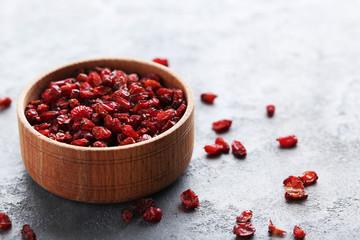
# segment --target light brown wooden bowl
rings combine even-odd
[[[43,74],[35,79],[24,88],[18,100],[17,113],[22,156],[25,167],[32,178],[40,185],[49,191],[64,198],[83,202],[96,203],[111,203],[128,201],[154,193],[173,183],[186,169],[192,156],[194,139],[194,102],[192,90],[182,77],[169,68],[153,62],[127,58],[99,58],[73,62],[56,68]],[[167,131],[147,141],[125,146],[101,148],[80,147],[54,141],[38,133],[28,122],[24,114],[25,107],[32,100],[39,99],[41,92],[48,86],[49,82],[71,77],[78,68],[92,69],[96,66],[109,67],[113,69],[121,69],[128,73],[157,73],[164,81],[164,85],[168,87],[175,87],[183,90],[187,103],[187,109],[184,115],[176,125]]]

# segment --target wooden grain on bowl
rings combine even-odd
[[[157,63],[129,58],[100,58],[78,61],[64,65],[47,72],[36,78],[24,88],[18,100],[17,113],[22,156],[25,167],[32,178],[40,185],[49,191],[64,198],[83,202],[98,203],[111,203],[128,201],[154,193],[173,183],[186,169],[192,156],[194,140],[194,103],[192,91],[187,83],[174,71]],[[42,91],[48,86],[49,82],[71,77],[79,68],[92,69],[97,66],[120,69],[128,73],[136,73],[140,74],[155,73],[163,79],[165,87],[175,87],[183,90],[187,105],[187,109],[184,115],[176,125],[158,136],[146,141],[124,146],[101,148],[92,148],[80,147],[52,140],[40,134],[30,125],[25,117],[24,111],[27,104],[31,101],[39,98]]]

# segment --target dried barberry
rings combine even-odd
[[[275,106],[273,105],[268,105],[266,108],[268,117],[272,117],[274,115],[275,111]]]
[[[302,176],[299,177],[301,181],[302,181],[304,185],[309,185],[316,182],[318,178],[317,174],[315,173],[317,172],[311,171],[307,171],[303,173]]]
[[[295,135],[291,135],[291,136],[280,137],[275,140],[279,141],[280,146],[284,148],[288,148],[295,147],[298,141],[296,136]]]
[[[204,146],[205,152],[210,155],[216,155],[222,153],[222,146],[217,144],[212,144]]]
[[[240,238],[242,237],[246,237],[250,236],[254,234],[256,230],[254,226],[250,223],[239,223],[241,224],[236,224],[234,227],[233,232],[236,236]]]
[[[184,205],[187,210],[192,210],[198,207],[199,205],[199,200],[197,195],[190,189],[189,189],[185,191],[180,195],[180,198]]]
[[[151,61],[158,63],[167,67],[170,66],[168,64],[168,60],[164,58],[155,58]]]
[[[84,118],[91,118],[92,114],[93,114],[93,110],[89,107],[85,106],[80,106],[73,108],[71,111],[71,118],[75,121],[79,121],[83,119]]]
[[[251,220],[252,216],[253,215],[251,210],[247,210],[243,211],[240,215],[240,216],[237,217],[236,220],[237,223],[242,223],[247,222]]]
[[[278,228],[274,225],[273,224],[271,220],[270,221],[270,225],[269,223],[268,229],[269,233],[277,235],[277,234],[281,234],[286,233],[286,231]]]
[[[155,222],[160,222],[162,218],[162,210],[159,208],[153,207],[149,207],[142,216],[145,221],[150,222],[157,223]]]
[[[304,229],[300,228],[297,224],[294,228],[293,232],[295,240],[296,239],[301,239],[305,238],[306,234],[303,230]]]
[[[235,156],[239,158],[243,158],[246,157],[247,153],[246,149],[245,148],[240,141],[234,140],[231,146],[232,147],[232,151]]]
[[[0,98],[0,109],[3,109],[9,107],[11,105],[12,101],[9,97],[4,97],[6,98]]]
[[[0,229],[1,229],[5,230],[10,228],[12,227],[12,223],[8,215],[4,214],[5,213],[0,213]]]
[[[285,191],[286,191],[285,196],[286,200],[290,201],[293,200],[303,200],[307,198],[308,196],[305,192],[303,183],[302,182],[299,178],[295,177],[289,177],[283,182],[286,182]]]
[[[103,127],[93,127],[92,131],[93,135],[97,140],[102,141],[107,141],[111,136],[111,131]]]
[[[227,131],[231,126],[232,122],[231,120],[223,119],[225,120],[221,120],[219,121],[213,122],[212,126],[213,130],[219,133]]]
[[[128,208],[126,208],[122,210],[122,218],[125,223],[129,224],[131,220],[133,215],[132,211]]]
[[[201,100],[206,103],[211,104],[215,101],[213,100],[218,96],[213,93],[209,92],[207,93],[205,93],[201,94]]]
[[[30,225],[26,224],[27,225],[24,225],[21,231],[22,236],[27,240],[36,240],[36,236],[34,232],[31,228]]]
[[[228,143],[226,142],[225,141],[222,137],[218,137],[217,139],[216,137],[215,144],[222,146],[221,147],[222,154],[223,153],[229,153],[230,149],[230,147]]]

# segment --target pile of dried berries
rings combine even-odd
[[[4,97],[6,98],[0,98],[0,109],[4,109],[10,106],[12,102],[12,100],[8,97]]]
[[[233,233],[239,238],[252,236],[255,232],[256,230],[254,226],[250,223],[248,222],[251,220],[252,216],[252,211],[250,210],[245,210],[247,211],[243,211],[240,216],[236,218],[236,224],[233,229]]]
[[[130,208],[126,208],[122,210],[122,217],[124,222],[128,224],[131,220],[133,216],[133,211],[138,214],[141,215],[144,220],[148,222],[154,222],[152,223],[160,222],[162,218],[162,210],[159,208],[155,207],[155,202],[150,198],[142,198],[144,199],[139,199],[132,207],[132,211]]]
[[[192,210],[198,207],[199,205],[199,200],[197,195],[190,189],[189,189],[185,191],[180,195],[180,198],[185,207],[185,209],[190,210]]]
[[[302,176],[298,177],[294,176],[290,176],[283,181],[283,183],[285,186],[285,199],[289,201],[294,200],[303,200],[307,198],[309,194],[306,194],[304,189],[305,189],[304,185],[308,185],[313,183],[317,181],[318,177],[316,173],[313,171],[305,171]]]
[[[57,141],[81,146],[105,147],[131,144],[147,140],[160,134],[174,126],[178,122],[185,112],[187,107],[182,90],[173,88],[165,88],[161,83],[160,77],[152,73],[140,76],[135,73],[127,74],[120,70],[111,70],[107,68],[97,67],[87,72],[83,71],[72,78],[51,82],[48,88],[44,91],[40,100],[31,101],[26,107],[25,115],[30,124],[39,132],[45,136]],[[167,65],[167,61],[162,63]]]

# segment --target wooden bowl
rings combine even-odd
[[[64,198],[83,202],[96,203],[112,203],[133,200],[157,192],[174,182],[186,169],[192,156],[194,139],[194,103],[192,91],[182,77],[169,68],[153,62],[127,58],[98,58],[74,62],[58,67],[39,76],[24,88],[18,100],[17,113],[22,156],[25,167],[32,178],[40,185],[49,191]],[[165,87],[175,87],[183,90],[187,103],[187,110],[179,122],[172,128],[152,139],[142,142],[124,146],[101,148],[80,147],[54,141],[40,134],[28,123],[24,113],[26,106],[31,100],[39,99],[41,92],[48,86],[49,82],[59,80],[70,77],[80,68],[90,69],[96,66],[109,67],[113,69],[120,69],[128,73],[156,73],[163,79]]]

